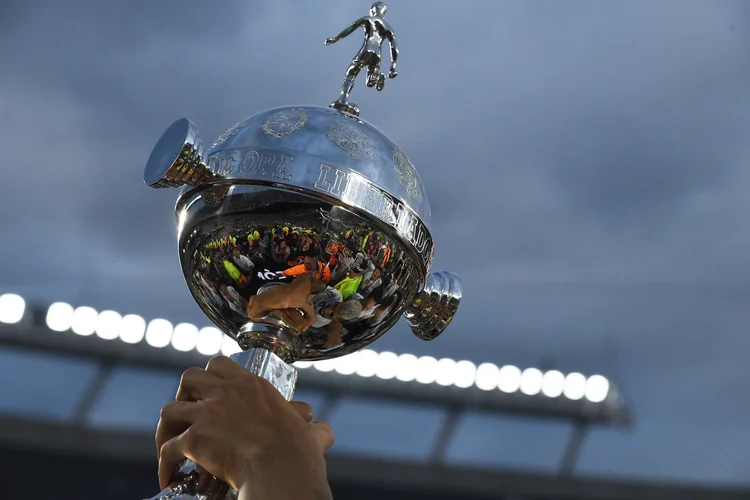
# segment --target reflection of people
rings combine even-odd
[[[361,308],[362,312],[358,319],[368,319],[372,317],[375,313],[378,307],[377,301],[373,297],[369,297],[361,300],[358,302],[361,304]]]
[[[205,370],[192,367],[183,374],[175,401],[164,406],[157,429],[156,438],[160,483],[163,488],[169,486],[173,472],[186,457],[192,459],[208,472],[238,490],[237,500],[268,500],[282,498],[332,500],[332,495],[327,480],[324,453],[333,444],[334,436],[329,424],[312,422],[313,414],[309,405],[298,402],[288,403],[273,386],[265,380],[248,372],[225,356],[210,359]]]
[[[304,332],[316,322],[316,315],[313,303],[313,296],[325,290],[326,285],[308,273],[304,273],[298,276],[289,284],[274,287],[261,294],[252,296],[248,302],[247,315],[251,320],[257,320],[267,315],[272,311],[282,320],[299,331]]]
[[[220,287],[220,291],[226,300],[227,303],[231,309],[240,314],[244,313],[245,306],[245,302],[236,290],[232,286],[226,287],[228,286],[222,284]]]
[[[322,318],[321,314],[324,309],[339,303],[343,301],[343,297],[339,291],[332,287],[328,286],[322,291],[314,295],[312,299],[316,314],[318,317],[316,322],[311,326],[318,328],[325,326],[329,322],[322,322],[321,319]]]
[[[312,326],[318,328],[330,325],[333,321],[339,324],[334,326],[340,331],[341,323],[346,322],[354,321],[360,318],[363,313],[363,306],[360,301],[353,300],[335,303],[322,307],[317,313],[317,320]]]
[[[233,254],[233,261],[239,268],[243,273],[248,274],[253,273],[254,265],[251,259],[241,253],[239,248],[235,247]]]
[[[382,56],[382,42],[387,39],[390,43],[391,65],[388,77],[393,78],[397,77],[396,66],[398,54],[394,31],[384,19],[387,8],[382,2],[375,2],[370,9],[370,16],[363,17],[355,21],[335,37],[325,40],[326,46],[335,43],[351,34],[359,27],[364,28],[364,43],[347,70],[340,97],[334,104],[334,107],[349,108],[348,100],[356,78],[362,69],[367,65],[367,87],[375,86],[379,91],[384,88],[386,75],[381,72],[380,67]]]
[[[344,301],[353,294],[357,292],[362,281],[362,275],[366,268],[364,260],[360,259],[361,254],[359,254],[353,265],[349,270],[346,277],[334,286],[342,294]]]
[[[290,247],[287,244],[286,240],[283,239],[282,238],[274,248],[273,253],[273,259],[278,263],[283,263],[287,261],[290,255],[291,251]]]
[[[331,278],[331,274],[329,268],[316,256],[305,256],[302,263],[283,271],[283,275],[286,277],[293,277],[304,273],[308,273],[312,275],[317,279],[325,283],[329,282]]]
[[[359,292],[363,297],[367,297],[371,295],[382,283],[381,277],[382,275],[382,269],[379,267],[375,267],[368,279],[363,280],[363,282],[360,286]]]

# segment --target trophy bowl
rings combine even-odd
[[[144,177],[152,187],[184,187],[176,204],[179,256],[184,277],[196,302],[215,325],[245,348],[263,347],[287,362],[326,359],[357,352],[380,337],[405,315],[415,335],[428,341],[437,337],[451,321],[461,297],[460,280],[450,273],[429,273],[434,247],[429,230],[430,206],[418,174],[405,153],[380,130],[352,114],[332,108],[297,106],[267,110],[253,115],[227,130],[205,155],[195,127],[187,118],[176,121],[162,136],[149,159]],[[283,311],[251,318],[247,309],[255,296],[275,287],[293,283],[302,276],[314,283],[309,292],[315,316],[304,331]]]

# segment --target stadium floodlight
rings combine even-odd
[[[501,391],[510,394],[519,391],[521,384],[522,373],[519,367],[511,365],[506,365],[499,370],[498,387]]]
[[[485,391],[492,391],[498,388],[498,383],[500,379],[500,370],[498,366],[492,363],[482,363],[477,367],[475,383],[478,388]]]
[[[610,387],[609,381],[604,377],[600,375],[592,375],[587,379],[586,384],[585,395],[586,399],[593,403],[601,403],[607,398]]]
[[[378,357],[378,353],[369,349],[359,350],[359,354],[356,372],[357,375],[364,378],[370,378],[375,376],[377,369]],[[298,361],[295,365],[299,365]]]
[[[71,329],[75,334],[82,336],[90,336],[94,334],[96,330],[99,314],[95,309],[87,306],[76,307],[74,311]]]
[[[564,374],[556,370],[550,370],[544,373],[542,381],[542,392],[546,397],[553,398],[559,397],[563,394],[565,378]]]
[[[557,370],[542,371],[533,367],[524,369],[511,365],[500,366],[487,362],[477,365],[469,360],[440,359],[430,356],[417,356],[408,353],[398,354],[388,351],[377,352],[371,349],[365,349],[346,356],[314,362],[298,361],[294,366],[300,369],[314,368],[322,374],[359,377],[363,379],[374,378],[386,381],[392,380],[407,384],[426,385],[474,390],[489,397],[492,392],[549,401],[558,400],[598,405],[602,404],[621,405],[618,394],[608,379],[601,375],[586,376],[577,372],[565,374]],[[46,313],[46,327],[55,332],[71,331],[78,336],[95,336],[107,340],[119,339],[126,344],[138,344],[142,342],[157,348],[171,347],[180,352],[196,351],[202,355],[211,356],[219,353],[229,356],[241,350],[237,342],[213,326],[200,328],[190,323],[180,323],[175,326],[166,319],[154,319],[148,322],[143,317],[133,314],[121,315],[115,311],[107,310],[99,312],[86,306],[76,308],[64,302],[56,302],[49,306]],[[26,303],[18,294],[2,294],[0,298],[0,323],[18,323],[25,313]]]
[[[167,319],[153,319],[148,324],[145,335],[145,340],[150,346],[158,348],[163,348],[169,345],[173,334],[173,326]]]
[[[520,388],[521,392],[529,396],[535,396],[541,392],[543,381],[543,374],[538,368],[526,368],[521,375],[521,383]]]
[[[200,353],[207,356],[213,356],[220,352],[224,335],[220,330],[214,327],[204,327],[199,331],[196,343],[196,350]]]
[[[405,353],[398,356],[398,359],[396,365],[396,373],[395,378],[402,382],[410,382],[416,379],[418,366],[418,358],[412,354]]]
[[[571,372],[565,378],[563,395],[569,399],[575,401],[581,400],[585,395],[587,378],[583,374],[575,372]]]
[[[456,361],[453,385],[463,389],[471,388],[474,384],[476,379],[476,366],[473,362],[466,360]]]
[[[58,332],[63,332],[69,330],[72,326],[74,314],[74,308],[69,304],[61,302],[57,302],[50,305],[46,317],[46,324],[49,329]]]
[[[119,338],[124,342],[130,344],[136,344],[140,342],[145,338],[146,326],[146,321],[141,316],[133,314],[128,314],[123,317],[119,334]]]
[[[122,318],[120,314],[114,311],[105,310],[99,313],[98,316],[95,331],[96,335],[101,338],[107,340],[112,340],[119,337],[122,324]]]
[[[196,348],[199,331],[195,325],[188,323],[181,323],[175,326],[171,340],[172,347],[181,352],[189,352]]]
[[[435,383],[446,387],[454,384],[456,372],[456,361],[449,358],[443,358],[437,361],[436,370]]]
[[[350,355],[339,358],[335,364],[335,371],[342,375],[351,375],[355,373],[357,368],[358,351]]]
[[[236,341],[228,336],[224,334],[222,341],[221,351],[222,355],[226,356],[230,356],[241,351],[242,350]]]
[[[333,359],[329,360],[324,360],[313,363],[313,367],[319,371],[326,373],[335,371],[336,360]]]
[[[431,384],[435,383],[437,376],[438,364],[438,360],[431,356],[422,356],[418,358],[417,367],[417,371],[416,382],[423,384]]]
[[[389,351],[384,351],[379,353],[375,373],[376,377],[384,380],[388,380],[396,377],[398,359],[398,355]],[[330,361],[335,363],[336,359]]]
[[[0,296],[0,322],[8,324],[15,324],[21,321],[24,315],[26,307],[25,301],[21,296],[14,294],[4,294]]]

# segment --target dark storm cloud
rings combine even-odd
[[[367,118],[399,143],[419,168],[431,200],[438,268],[450,268],[465,277],[466,300],[451,330],[433,344],[420,343],[401,325],[376,347],[525,365],[550,357],[563,369],[606,372],[625,382],[640,422],[633,436],[603,433],[593,438],[584,462],[592,470],[643,473],[655,468],[643,458],[668,461],[665,474],[700,475],[700,460],[688,460],[696,440],[707,443],[699,450],[708,462],[720,455],[737,464],[750,442],[726,437],[743,434],[749,403],[724,397],[727,392],[747,393],[745,324],[750,320],[748,211],[750,104],[750,9],[741,1],[674,1],[668,2],[466,2],[394,3],[388,15],[397,31],[402,52],[399,75],[380,95],[358,84],[353,96]],[[326,47],[321,43],[366,11],[367,2],[223,2],[213,5],[139,1],[135,2],[6,2],[0,11],[0,60],[0,147],[4,151],[1,190],[5,218],[0,225],[8,241],[0,265],[0,283],[33,296],[204,323],[179,275],[174,243],[173,192],[148,190],[141,182],[142,167],[156,139],[171,121],[185,115],[196,121],[206,143],[253,111],[290,103],[325,104],[335,97],[356,40]],[[732,480],[733,467],[701,476]],[[621,460],[608,456],[613,448],[623,451]]]

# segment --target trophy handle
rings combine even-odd
[[[170,188],[186,186],[195,186],[209,182],[217,177],[209,168],[205,161],[204,147],[194,124],[188,118],[181,118],[173,123],[163,134],[152,151],[144,171],[144,183],[153,188]]]
[[[462,296],[462,280],[456,275],[449,272],[428,273],[424,288],[407,308],[404,314],[415,336],[426,341],[434,340],[445,330],[452,320],[459,306]]]
[[[186,460],[175,475],[173,484],[148,500],[231,500],[236,499],[236,492],[225,483],[212,476],[191,460]],[[292,400],[297,379],[297,371],[289,364],[269,350],[262,348],[251,348],[233,355],[230,358],[247,370],[269,381],[288,401]]]

